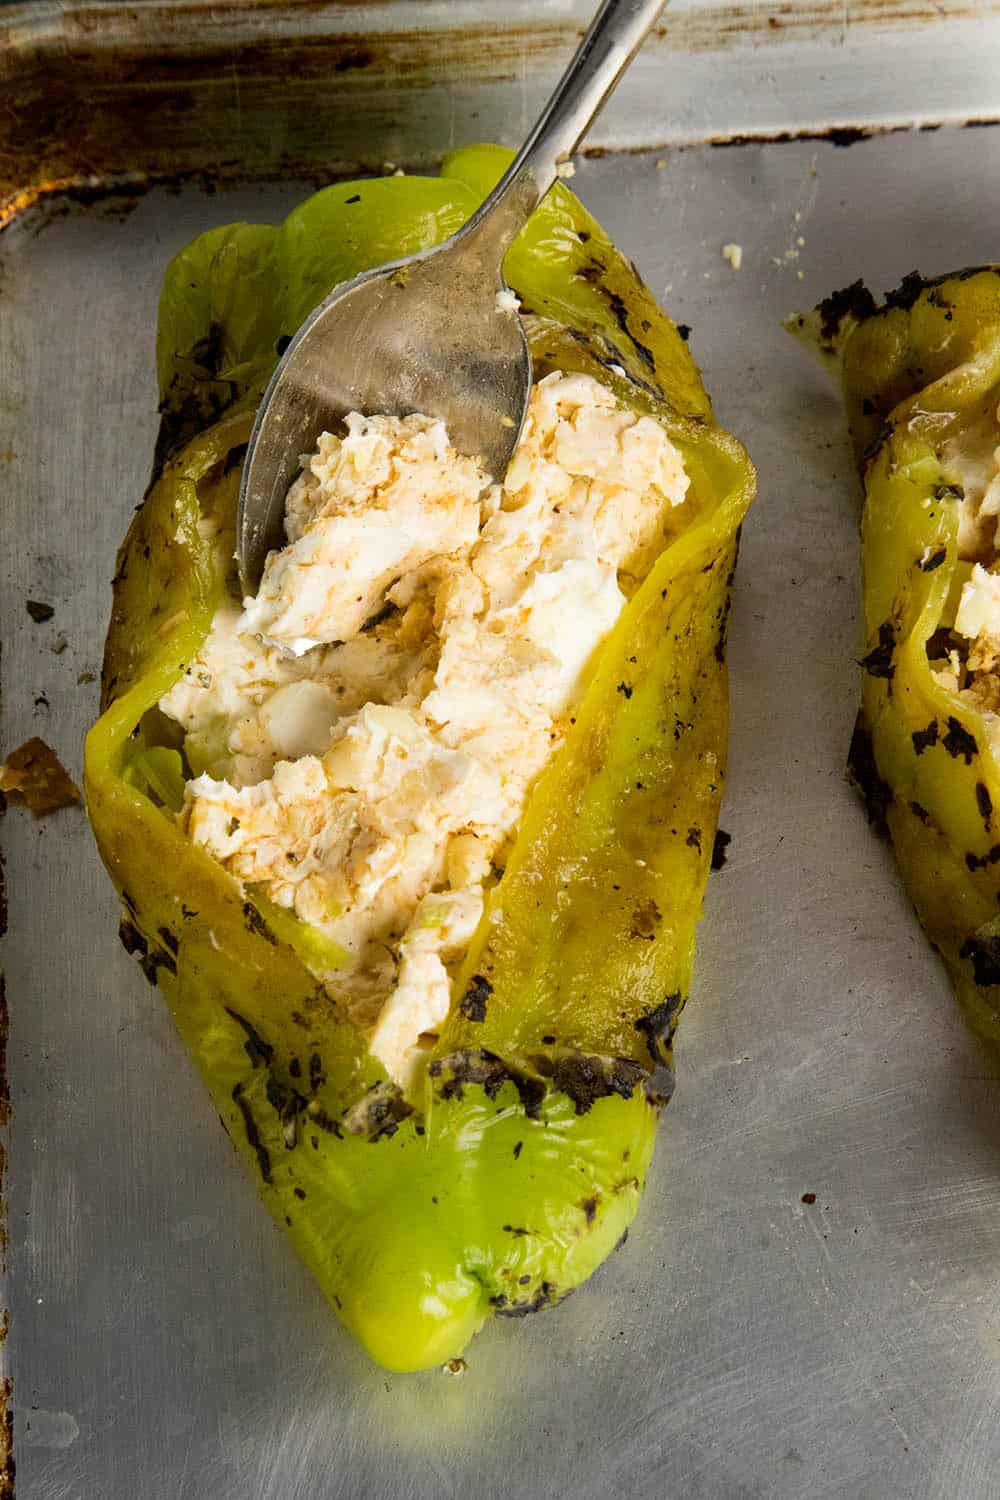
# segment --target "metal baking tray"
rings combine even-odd
[[[1000,1065],[971,1036],[843,772],[858,690],[857,491],[837,397],[781,328],[781,317],[860,275],[880,291],[917,266],[928,275],[1000,256],[1000,129],[958,127],[1000,114],[1000,7],[954,3],[715,5],[687,3],[647,46],[580,160],[574,185],[682,323],[724,420],[750,445],[761,489],[744,537],[731,634],[732,744],[723,824],[733,836],[727,865],[710,879],[693,998],[678,1037],[678,1092],[665,1116],[648,1191],[629,1245],[562,1307],[478,1337],[463,1375],[385,1376],[349,1341],[258,1202],[177,1042],[166,1008],[116,942],[116,902],[79,809],[37,822],[13,808],[3,821],[11,921],[1,949],[10,1009],[5,1255],[9,1332],[1,1351],[15,1433],[0,1492],[24,1500],[444,1500],[448,1497],[648,1497],[984,1500],[1000,1492]],[[112,4],[33,4],[0,10],[0,215],[0,453],[4,696],[0,748],[40,733],[79,777],[82,736],[93,715],[114,553],[147,477],[156,426],[153,345],[157,290],[169,256],[198,230],[236,218],[275,220],[332,173],[429,159],[456,140],[518,137],[583,22],[590,3],[429,3],[196,5],[167,0]],[[28,617],[27,598],[55,607],[47,624]],[[739,272],[720,255],[725,242],[744,246]]]

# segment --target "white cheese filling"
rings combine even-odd
[[[481,919],[485,892],[516,830],[531,784],[564,737],[591,658],[670,533],[672,509],[684,501],[689,484],[680,453],[657,422],[626,409],[592,377],[552,373],[533,387],[526,425],[503,486],[493,485],[473,461],[455,454],[442,423],[423,417],[349,416],[344,438],[326,434],[287,497],[287,547],[270,555],[258,597],[219,609],[200,655],[159,706],[183,728],[191,779],[181,817],[190,836],[238,878],[324,932],[347,952],[349,965],[320,977],[346,1001],[390,1075],[405,1086],[450,1009],[452,976]]]
[[[934,665],[935,676],[941,685],[967,699],[983,716],[994,751],[1000,751],[1000,570],[1000,549],[997,530],[1000,513],[1000,412],[993,397],[958,437],[948,441],[942,455],[949,473],[953,473],[962,489],[959,529],[959,553],[968,574],[961,587],[952,630],[962,640]]]

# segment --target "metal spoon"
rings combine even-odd
[[[308,317],[290,343],[265,392],[254,423],[242,477],[237,516],[237,557],[243,594],[256,594],[268,552],[284,544],[284,516],[287,491],[299,472],[301,455],[314,450],[321,432],[331,430],[350,411],[404,415],[417,412],[443,420],[457,452],[478,458],[491,478],[502,479],[520,435],[531,385],[531,361],[520,319],[497,299],[506,289],[501,268],[506,251],[590,125],[666,2],[662,0],[605,0],[564,75],[511,167],[470,220],[442,245],[380,267],[339,286]]]

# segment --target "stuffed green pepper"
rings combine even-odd
[[[840,368],[850,430],[864,485],[862,540],[864,631],[862,704],[851,749],[851,770],[865,797],[871,821],[890,834],[900,869],[925,931],[947,965],[957,995],[972,1024],[987,1037],[1000,1039],[1000,541],[1000,269],[987,267],[927,281],[912,273],[880,306],[859,282],[795,323]]]
[[[123,903],[122,940],[162,990],[233,1141],[340,1317],[377,1361],[399,1371],[454,1358],[490,1315],[519,1316],[561,1301],[620,1243],[640,1201],[659,1113],[672,1091],[672,1033],[689,991],[695,931],[713,847],[726,751],[725,637],[738,530],[755,485],[745,451],[717,425],[686,343],[597,224],[561,183],[537,210],[505,263],[513,295],[496,315],[523,317],[535,366],[529,413],[517,452],[501,483],[453,448],[443,424],[423,414],[353,413],[309,455],[287,497],[285,546],[270,555],[257,597],[241,599],[234,570],[234,506],[255,404],[290,335],[332,286],[364,269],[439,242],[465,222],[510,160],[498,147],[454,152],[437,179],[404,176],[339,184],[315,194],[278,227],[238,224],[204,233],[169,266],[157,328],[162,424],[152,484],[120,550],[103,676],[103,713],[86,741],[86,795],[99,847]]]

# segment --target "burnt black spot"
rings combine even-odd
[[[983,782],[978,782],[976,786],[976,799],[978,808],[985,827],[988,831],[991,826],[993,807],[992,799],[989,790]]]
[[[877,311],[876,299],[860,278],[850,285],[834,292],[820,303],[817,310],[820,318],[820,336],[825,345],[830,346],[837,337],[842,322],[849,316],[861,321],[869,317]]]
[[[198,911],[182,904],[181,910],[182,918],[185,920],[190,920],[196,918],[198,915]]]
[[[938,738],[938,724],[936,720],[932,720],[925,729],[914,731],[911,736],[914,751],[919,756],[928,748],[936,745]]]
[[[144,976],[151,985],[157,985],[160,968],[171,974],[176,974],[177,968],[175,959],[172,953],[155,943],[151,944],[131,920],[123,918],[119,925],[119,937],[128,954],[137,956]]]
[[[685,343],[689,340],[692,330],[691,326],[684,323],[676,324],[677,333]]]
[[[898,287],[885,293],[884,302],[885,309],[898,308],[905,311],[911,310],[922,293],[934,283],[927,280],[917,271],[913,271],[904,276]]]
[[[973,853],[966,853],[965,860],[968,869],[973,873],[978,869],[990,867],[1000,862],[1000,844],[991,847],[984,856],[978,856]]]
[[[634,1029],[643,1036],[653,1064],[669,1061],[669,1049],[683,1001],[681,992],[677,991],[670,994],[659,1004],[639,1017],[634,1024]]]
[[[279,358],[284,355],[293,340],[293,335],[283,334],[277,340],[275,346],[275,352]]]
[[[513,1156],[515,1160],[519,1159],[523,1148],[523,1141],[518,1141],[513,1148]]]
[[[353,1107],[344,1122],[351,1134],[363,1135],[370,1144],[390,1138],[397,1133],[400,1123],[414,1113],[413,1108],[395,1085],[377,1085],[360,1105]]]
[[[598,1198],[595,1196],[589,1196],[583,1200],[581,1206],[588,1226],[592,1225],[595,1221],[597,1212]]]
[[[54,614],[54,607],[48,603],[32,600],[26,600],[26,607],[28,614],[35,623],[45,623],[52,619]]]
[[[249,1144],[255,1155],[262,1180],[268,1185],[273,1179],[269,1152],[264,1144],[249,1104],[244,1096],[242,1084],[237,1083],[232,1090],[232,1098],[240,1112]]]
[[[627,305],[620,295],[605,288],[605,293],[611,313],[622,332],[629,338],[641,360],[651,372],[655,373],[655,359],[651,351],[632,331],[629,326]],[[600,275],[597,279],[599,284],[606,268],[597,264]]]
[[[273,1046],[265,1041],[256,1029],[248,1020],[231,1008],[226,1007],[226,1012],[245,1033],[244,1049],[254,1068],[270,1065],[274,1052]]]
[[[510,1317],[523,1317],[541,1310],[545,1307],[553,1304],[557,1299],[557,1286],[553,1283],[543,1280],[539,1291],[534,1298],[527,1300],[510,1300],[503,1293],[490,1298],[490,1302],[499,1316]]]
[[[974,983],[982,988],[1000,984],[1000,936],[973,937],[964,943],[960,951],[960,958],[972,960]]]
[[[893,800],[892,788],[879,774],[871,735],[859,714],[852,737],[848,758],[848,774],[861,793],[868,815],[869,823],[880,833],[887,832],[886,813]]]
[[[719,614],[719,630],[714,649],[715,658],[721,666],[725,663],[729,619],[732,606],[732,589],[735,573],[735,564],[727,579],[725,600]]]
[[[176,956],[179,949],[179,940],[169,927],[163,926],[158,928],[158,935],[161,940],[170,953]]]
[[[272,1072],[268,1074],[265,1091],[268,1102],[277,1114],[283,1130],[286,1149],[294,1149],[298,1136],[298,1116],[307,1109],[307,1101],[302,1095]]]
[[[126,918],[120,920],[118,932],[120,940],[126,952],[130,955],[138,954],[144,958],[148,950],[148,945],[146,940],[135,924]]]
[[[483,975],[472,975],[469,986],[460,1004],[460,1012],[469,1021],[479,1023],[485,1021],[488,1001],[494,987]]]
[[[882,449],[891,438],[893,431],[892,422],[887,420],[882,423],[871,441],[862,454],[861,465],[862,470],[867,470],[876,460]]]
[[[300,1187],[297,1186],[293,1188],[294,1195],[300,1200],[305,1200],[307,1195],[305,1191]]]
[[[963,758],[967,766],[971,765],[973,758],[978,752],[977,742],[971,733],[966,730],[959,720],[952,716],[948,720],[948,731],[942,741],[944,747],[953,758]]]
[[[872,677],[891,680],[895,674],[895,666],[892,660],[895,648],[895,631],[892,622],[885,622],[878,629],[878,644],[861,659],[859,664]]]
[[[309,1085],[312,1092],[316,1092],[326,1083],[326,1076],[323,1069],[322,1059],[318,1053],[314,1051],[310,1054],[308,1066],[309,1074]]]
[[[875,415],[877,408],[870,398],[866,397],[862,401],[862,415],[869,416]]]
[[[628,1228],[626,1226],[614,1247],[614,1252],[620,1251],[627,1242],[629,1234]]]
[[[701,850],[701,829],[692,825],[688,832],[686,839],[686,846],[696,849],[700,854]]]
[[[277,938],[257,908],[249,901],[244,901],[242,910],[245,924],[249,931],[262,938],[272,945],[277,945]]]
[[[631,699],[633,692],[632,686],[623,681],[622,681],[617,684],[617,691],[622,694],[627,700]]]
[[[176,974],[176,963],[173,957],[157,947],[152,947],[147,955],[140,960],[141,969],[148,982],[152,985],[158,984],[159,970],[164,968],[171,976]]]
[[[557,1056],[549,1054],[536,1056],[533,1060],[541,1073],[550,1078],[555,1089],[567,1095],[573,1103],[576,1115],[587,1113],[597,1100],[614,1095],[630,1099],[636,1088],[646,1077],[648,1071],[641,1065],[627,1058],[607,1058],[574,1052],[568,1052]]]
[[[954,500],[959,501],[964,499],[965,492],[962,486],[955,484],[942,484],[935,487],[933,493],[935,498],[941,501]]]
[[[289,1064],[289,1073],[292,1078],[299,1079],[302,1072],[301,1063],[298,1057],[291,1057]]]
[[[919,564],[921,571],[929,573],[935,570],[945,562],[947,555],[947,547],[941,546],[928,556],[922,558]]]
[[[925,825],[929,825],[931,820],[928,812],[918,801],[910,801],[909,806],[912,813],[917,817],[919,821]]]
[[[212,322],[206,335],[192,346],[185,358],[186,373],[175,375],[160,407],[161,423],[156,442],[148,494],[171,456],[219,417],[235,397],[238,388],[230,381],[219,377],[226,360],[225,331],[222,323]]]
[[[727,863],[727,850],[732,842],[732,835],[722,829],[718,829],[714,837],[711,861],[711,869],[717,872]]]
[[[505,1084],[509,1082],[514,1085],[527,1118],[538,1118],[545,1092],[544,1081],[506,1063],[496,1054],[484,1049],[463,1049],[445,1058],[435,1059],[428,1068],[429,1076],[436,1080],[442,1080],[440,1091],[442,1099],[463,1098],[465,1087],[475,1085],[483,1088],[488,1099],[495,1100]]]
[[[307,1106],[307,1115],[310,1122],[326,1133],[332,1135],[338,1139],[343,1139],[343,1131],[339,1123],[335,1120],[320,1106],[313,1100]]]
[[[345,205],[352,205],[361,201],[361,193],[356,193],[345,200],[344,199]]]

